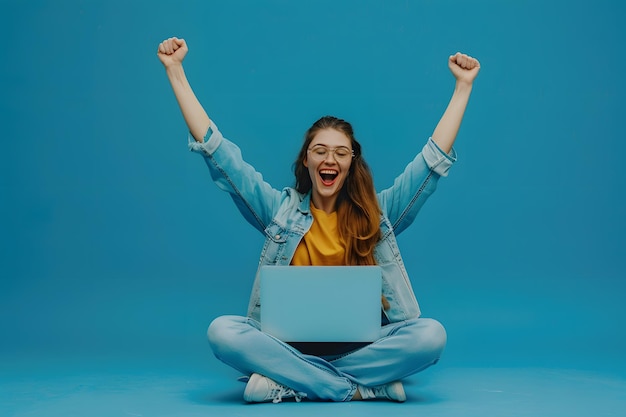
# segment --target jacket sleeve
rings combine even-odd
[[[419,154],[408,164],[403,172],[394,181],[392,186],[378,193],[379,204],[391,223],[395,234],[399,234],[413,222],[417,214],[430,195],[435,191],[440,176],[447,176],[450,168],[456,160],[456,153],[453,148],[449,155],[442,151],[431,138],[430,138]]]
[[[262,175],[252,166],[244,161],[239,147],[232,142],[223,137],[215,124],[212,121],[202,144],[189,137],[189,147],[191,151],[199,153],[203,156],[208,167],[212,178],[216,185],[222,190],[228,192],[239,210],[247,221],[253,226],[262,232],[272,220],[281,200],[281,192],[275,189],[263,179]]]

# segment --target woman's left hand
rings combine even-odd
[[[448,65],[450,70],[458,82],[472,84],[480,69],[480,64],[478,60],[468,55],[457,52],[456,54],[449,57]]]
[[[383,294],[381,297],[382,306],[383,310],[387,311],[388,310],[390,309],[390,304],[389,302]]]

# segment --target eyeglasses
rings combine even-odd
[[[311,158],[317,161],[322,161],[327,159],[329,153],[332,153],[334,158],[338,162],[344,162],[354,157],[354,152],[347,147],[343,146],[332,148],[322,145],[317,145],[308,149],[310,153]]]

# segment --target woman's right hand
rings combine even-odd
[[[181,65],[188,51],[187,45],[184,39],[180,39],[173,37],[162,41],[158,46],[157,55],[162,63],[166,68],[172,65]]]

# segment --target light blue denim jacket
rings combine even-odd
[[[196,141],[189,135],[189,149],[203,155],[212,178],[219,188],[229,193],[244,218],[266,237],[258,265],[289,265],[299,243],[312,224],[313,218],[310,212],[310,193],[301,194],[293,188],[275,189],[265,181],[260,173],[243,160],[240,150],[236,145],[223,137],[216,125],[212,123],[202,143]],[[375,247],[375,258],[383,273],[383,294],[391,306],[385,313],[389,322],[397,322],[419,316],[420,310],[396,242],[396,235],[405,230],[413,221],[422,205],[435,189],[440,176],[446,176],[449,169],[456,160],[454,149],[450,154],[444,153],[430,138],[423,149],[396,179],[391,187],[377,194],[382,213],[380,221],[382,237]],[[259,275],[257,270],[248,308],[248,316],[256,320],[260,319]]]

